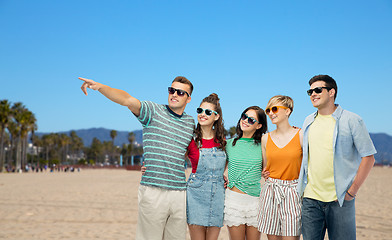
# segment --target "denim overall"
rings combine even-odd
[[[213,148],[200,148],[200,155],[197,168],[196,173],[191,173],[187,183],[187,223],[202,226],[211,226],[222,227],[223,225],[224,204],[225,194],[223,175],[226,163],[226,156],[225,152],[215,147]]]

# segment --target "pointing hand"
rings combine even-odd
[[[79,77],[80,80],[84,81],[84,82],[81,87],[82,90],[86,96],[88,95],[87,90],[87,88],[89,88],[93,90],[99,90],[100,86],[100,84],[90,79],[87,79]]]

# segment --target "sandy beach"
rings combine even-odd
[[[137,219],[137,191],[141,173],[136,171],[95,169],[77,172],[9,173],[0,173],[0,239],[24,240],[35,239],[134,239],[135,235]],[[358,194],[356,201],[357,217],[357,239],[392,239],[392,168],[375,167]],[[219,239],[229,239],[226,227],[222,227]],[[267,239],[264,235],[261,239]]]

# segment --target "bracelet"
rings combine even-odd
[[[351,192],[347,191],[347,193],[350,197],[355,198],[356,196],[356,194],[353,195],[349,193]]]

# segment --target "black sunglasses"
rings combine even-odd
[[[171,87],[168,87],[168,93],[171,94],[175,94],[173,93],[177,92],[177,95],[181,97],[185,95],[186,93],[188,97],[190,96],[188,92],[185,91],[180,89],[176,89]]]
[[[257,120],[252,117],[247,116],[247,114],[243,113],[242,112],[241,119],[245,121],[247,119],[249,124],[252,125],[257,122],[258,124],[259,122]]]
[[[327,89],[328,91],[332,89],[333,88],[327,87],[318,87],[311,89],[307,90],[307,94],[310,96],[312,95],[313,91],[317,94],[320,94],[321,93],[323,89]]]
[[[196,109],[196,111],[198,114],[202,114],[204,111],[207,116],[211,116],[213,112],[214,113],[217,115],[218,113],[215,111],[208,109],[204,109],[199,107],[199,108]]]

